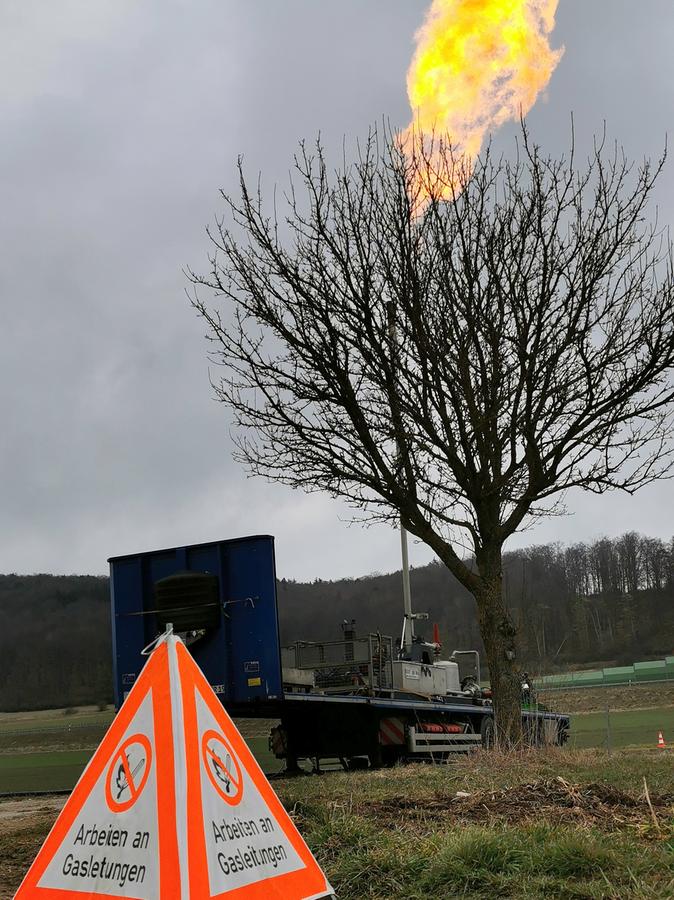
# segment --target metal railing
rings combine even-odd
[[[370,691],[393,688],[393,639],[389,636],[372,633],[366,636],[341,641],[321,642],[298,642],[282,649],[282,666],[315,672],[316,688],[333,691],[366,689]]]

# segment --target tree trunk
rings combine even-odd
[[[503,593],[503,583],[500,548],[495,551],[480,553],[477,558],[481,585],[474,590],[482,639],[484,643],[494,701],[495,724],[497,745],[506,748],[521,746],[523,739],[521,673],[516,651],[517,630],[505,604]]]

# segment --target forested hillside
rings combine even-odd
[[[534,547],[507,555],[505,583],[508,601],[522,634],[522,664],[532,673],[542,673],[594,662],[623,663],[674,653],[674,541],[667,543],[630,533],[618,539],[564,547],[553,545]],[[105,702],[112,698],[108,578],[84,576],[0,576],[0,711]],[[283,641],[339,639],[341,620],[355,618],[358,632],[377,631],[398,636],[400,631],[402,607],[400,573],[306,584],[282,579],[278,592]],[[412,570],[411,579],[415,610],[429,613],[428,637],[434,621],[438,623],[447,649],[481,648],[473,599],[438,563]]]
[[[505,555],[505,591],[512,614],[520,628],[523,665],[532,672],[543,673],[591,662],[627,662],[674,652],[674,544],[629,533],[616,540],[605,539],[589,544],[535,546]],[[341,618],[356,617],[358,630],[398,634],[401,626],[401,573],[350,580],[304,584],[280,582],[279,593],[284,641],[289,642],[298,634],[310,640],[338,637]],[[439,622],[443,642],[452,649],[481,648],[473,600],[440,563],[412,570],[411,580],[415,611],[430,612],[430,622]],[[302,626],[302,610],[312,610]]]
[[[0,711],[70,706],[108,701],[112,698],[111,675],[111,647],[108,579],[104,577],[35,575],[31,576],[1,575],[0,580],[0,613],[2,620],[0,631]]]

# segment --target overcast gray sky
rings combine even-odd
[[[104,573],[108,555],[255,533],[276,534],[278,574],[299,579],[330,578],[398,568],[398,537],[390,529],[347,526],[348,511],[330,499],[248,479],[232,460],[226,411],[211,398],[203,328],[185,299],[182,266],[201,267],[207,248],[204,227],[220,209],[218,188],[233,188],[236,155],[244,152],[250,170],[262,169],[267,185],[285,179],[297,140],[321,131],[328,145],[362,133],[383,114],[402,126],[409,118],[405,82],[415,32],[429,3],[423,0],[9,0],[0,3],[0,283],[2,310],[0,347],[0,572]],[[673,57],[674,4],[669,0],[561,0],[553,45],[567,48],[548,90],[528,118],[535,137],[553,152],[567,145],[571,111],[582,140],[601,128],[603,120],[632,156],[657,155],[672,124],[674,109]],[[570,517],[547,521],[514,540],[518,544],[589,539],[633,529],[668,539],[674,532],[674,484],[667,482],[631,498],[570,496]],[[660,221],[674,223],[674,164],[669,164],[659,187]],[[414,546],[413,563],[429,561],[431,553]]]

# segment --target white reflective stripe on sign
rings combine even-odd
[[[157,820],[157,790],[152,703],[152,695],[150,690],[127,728],[62,842],[39,881],[39,887],[80,892],[92,892],[141,900],[157,900],[159,885],[159,854]]]

